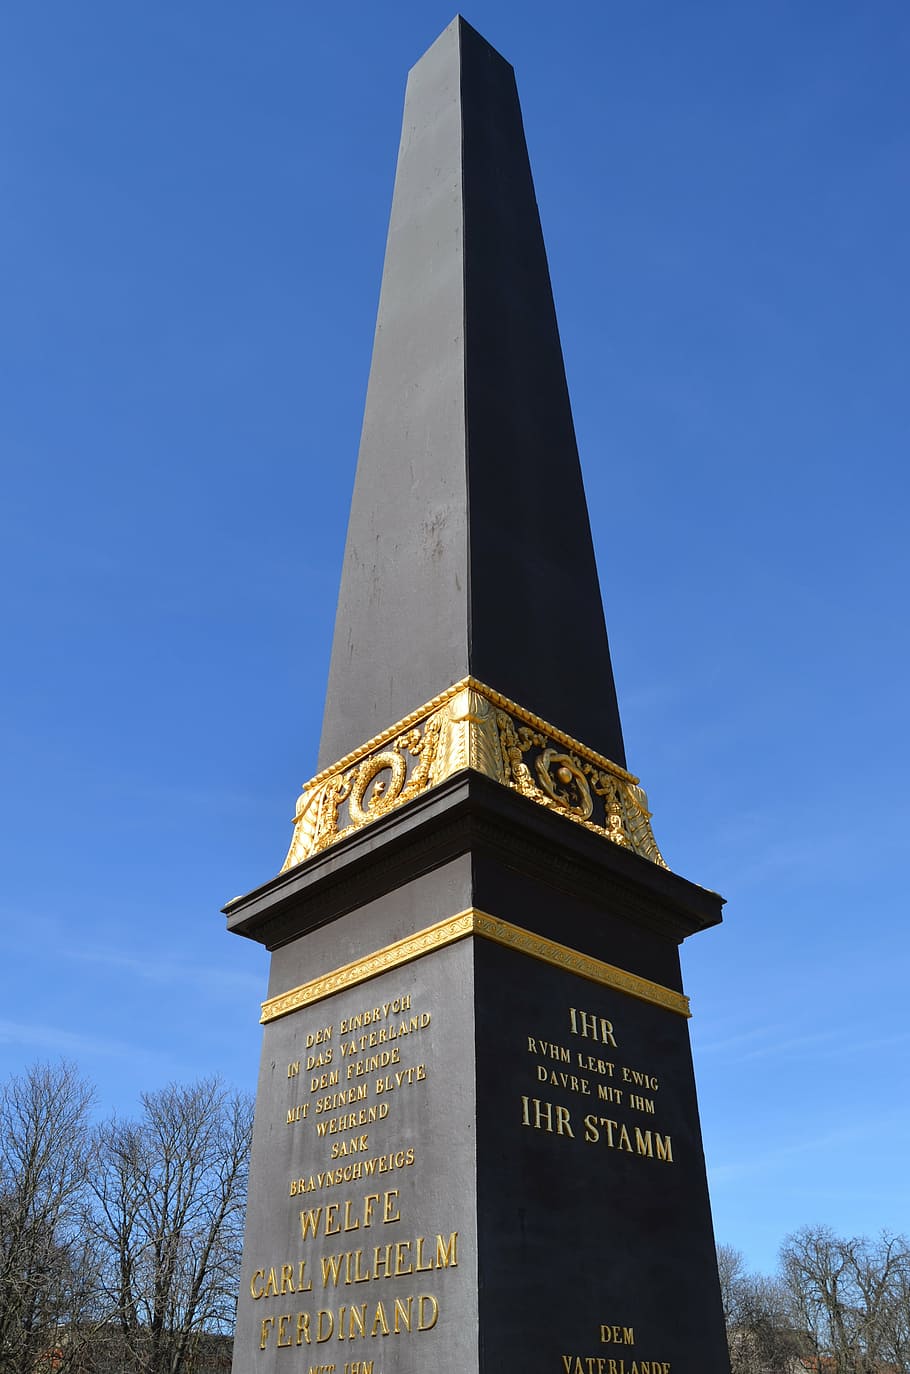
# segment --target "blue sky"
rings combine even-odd
[[[225,935],[221,903],[271,877],[283,861],[298,787],[314,770],[334,607],[369,362],[406,71],[454,14],[434,0],[313,7],[297,2],[53,3],[5,6],[0,21],[0,405],[2,610],[0,1076],[63,1052],[99,1085],[99,1111],[134,1111],[139,1091],[212,1072],[253,1088],[267,959],[256,945]],[[716,1232],[768,1271],[788,1230],[821,1221],[846,1234],[908,1228],[907,696],[908,216],[910,9],[900,3],[567,3],[480,1],[465,15],[515,65],[556,296],[630,761],[651,796],[656,836],[672,867],[728,897],[726,924],[683,948]]]

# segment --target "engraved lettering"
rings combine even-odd
[[[271,1344],[284,1348],[294,1345],[324,1344],[334,1338],[339,1341],[365,1339],[430,1331],[437,1325],[440,1310],[437,1298],[429,1294],[405,1294],[371,1304],[341,1305],[338,1309],[324,1308],[266,1317],[261,1321],[260,1349],[265,1350]],[[373,1361],[348,1361],[343,1367],[348,1374],[372,1374]],[[336,1365],[309,1365],[310,1370],[333,1370]]]
[[[671,1363],[667,1361],[632,1360],[628,1365],[624,1357],[617,1359],[596,1355],[587,1355],[563,1354],[561,1357],[563,1374],[671,1374]],[[631,1332],[631,1328],[613,1328],[618,1330]],[[632,1343],[621,1339],[620,1343]],[[611,1328],[601,1328],[606,1331]]]
[[[413,1296],[409,1296],[404,1301],[399,1298],[395,1298],[394,1325],[394,1333],[399,1335],[402,1329],[411,1332]],[[402,1324],[398,1324],[400,1317]]]
[[[600,1338],[602,1343],[608,1343],[634,1345],[634,1328],[615,1324],[602,1324],[600,1328]]]
[[[437,1299],[431,1295],[419,1295],[418,1300],[418,1331],[424,1331],[432,1329],[437,1323],[439,1312],[439,1305]]]
[[[571,1033],[597,1041],[618,1048],[612,1022],[605,1018],[570,1007],[569,1011],[570,1027]]]
[[[342,1204],[336,1203],[300,1211],[301,1240],[305,1240],[310,1236],[338,1234],[342,1229],[348,1231],[371,1227],[378,1218],[379,1224],[390,1224],[400,1221],[401,1215],[398,1203],[399,1189],[394,1189],[365,1195],[360,1204],[348,1200],[344,1205],[344,1225],[337,1218]]]
[[[383,1004],[381,1008],[377,1007],[363,1011],[355,1016],[341,1020],[339,1027],[340,1034],[345,1035],[391,1016],[398,1016],[411,1009],[411,998],[410,993]]]
[[[622,1071],[623,1081],[629,1083],[639,1086],[645,1087],[652,1091],[658,1091],[658,1080],[656,1076],[651,1075],[623,1066]]]
[[[392,1278],[458,1266],[458,1231],[447,1234],[438,1234],[432,1238],[421,1236],[374,1247],[371,1259],[367,1258],[363,1249],[324,1255],[320,1259],[323,1288],[345,1286],[388,1278]]]
[[[612,1078],[614,1071],[614,1064],[591,1055],[584,1055],[579,1051],[576,1056],[578,1066],[583,1070]]]
[[[311,1078],[310,1092],[315,1093],[337,1085],[339,1081],[339,1071],[337,1068],[326,1073]]]
[[[570,1113],[565,1107],[549,1103],[538,1098],[529,1098],[522,1095],[522,1124],[531,1128],[560,1135],[564,1134],[574,1138],[574,1131],[570,1123]]]
[[[625,1125],[614,1120],[589,1114],[584,1119],[584,1139],[586,1143],[597,1143],[602,1139],[606,1147],[673,1164],[672,1141],[670,1136],[650,1131],[642,1131],[635,1126],[634,1142]]]
[[[587,1079],[577,1077],[575,1074],[567,1073],[561,1070],[551,1070],[544,1065],[538,1064],[536,1068],[538,1080],[551,1086],[562,1087],[571,1091],[590,1096],[590,1085]]]
[[[306,1065],[308,1071],[330,1064],[333,1060],[333,1049],[329,1047],[316,1054],[307,1056]]]
[[[363,1108],[355,1112],[345,1113],[315,1122],[317,1135],[322,1137],[341,1133],[383,1120],[388,1116],[390,1108],[388,1103],[379,1103]]]
[[[568,1048],[540,1039],[528,1036],[527,1039],[529,1052],[539,1057],[548,1058],[567,1064],[571,1062],[571,1052]]]

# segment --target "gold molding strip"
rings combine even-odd
[[[468,909],[368,955],[345,965],[262,1003],[261,1023],[266,1023],[410,962],[431,951],[455,942],[473,933],[474,909]]]
[[[297,803],[291,844],[282,868],[282,873],[393,811],[463,769],[472,768],[542,806],[666,868],[653,835],[646,794],[631,773],[476,679],[468,676],[305,783]]]
[[[685,995],[475,909],[470,908],[366,956],[263,1002],[260,1022],[265,1024],[382,974],[393,970],[426,954],[472,935],[479,936],[638,999],[686,1017],[690,1016],[689,999]]]
[[[475,910],[474,915],[474,933],[510,948],[516,949],[538,960],[569,971],[587,979],[688,1018],[691,1014],[688,996],[684,994],[516,926]]]

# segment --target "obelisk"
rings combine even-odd
[[[654,840],[646,798],[627,765],[549,276],[512,68],[458,17],[410,72],[360,452],[343,569],[317,773],[299,797],[289,855],[279,876],[227,907],[228,927],[272,951],[234,1359],[235,1374],[298,1370],[326,1374],[503,1374],[722,1374],[728,1367],[678,948],[683,939],[720,921],[721,898],[668,871]]]

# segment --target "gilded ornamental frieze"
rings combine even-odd
[[[287,870],[400,807],[464,768],[474,769],[581,826],[666,868],[652,832],[646,794],[631,774],[483,684],[468,677],[306,783],[297,804],[291,845],[281,871]]]

